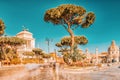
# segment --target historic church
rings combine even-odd
[[[114,40],[110,43],[112,44],[108,47],[108,52],[98,53],[98,49],[96,48],[95,54],[90,54],[87,48],[85,52],[85,53],[87,57],[86,58],[90,61],[88,62],[92,61],[94,63],[104,63],[102,62],[107,63],[120,62],[120,50],[118,46],[116,44]]]
[[[108,49],[108,62],[119,62],[120,54],[119,47],[115,44],[115,40],[114,42],[113,40],[109,48]]]

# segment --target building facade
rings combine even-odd
[[[115,44],[115,40],[114,42],[113,40],[109,48],[108,49],[108,62],[119,62],[119,55],[120,57],[119,51],[119,47]]]
[[[33,48],[35,48],[35,39],[33,38],[33,34],[27,30],[25,28],[24,30],[20,32],[15,36],[21,38],[25,40],[26,40],[26,44],[25,44],[21,46],[20,45],[17,51],[21,53],[22,52],[28,52],[32,51]]]

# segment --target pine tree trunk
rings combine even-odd
[[[73,31],[69,28],[68,27],[68,31],[71,37],[71,42],[70,47],[70,51],[71,55],[74,51],[73,48],[74,50],[74,42],[75,44],[74,39],[74,35]]]
[[[5,47],[3,46],[1,46],[1,49],[2,53],[7,61],[9,60],[6,53],[5,52]]]

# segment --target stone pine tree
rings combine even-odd
[[[43,50],[39,48],[35,48],[32,50],[35,54],[37,58],[38,57],[42,56],[43,53],[42,52]]]
[[[2,36],[4,34],[5,26],[4,22],[0,19],[0,36]]]
[[[0,19],[0,37],[4,34],[5,26],[5,25],[2,19]],[[0,51],[0,61],[2,56],[2,55]],[[0,45],[1,47],[1,43]]]
[[[7,54],[7,52],[8,54],[10,50],[6,50],[9,49],[11,49],[13,51],[9,53],[12,54],[13,52],[13,56],[15,53],[17,55],[17,47],[26,43],[26,40],[16,37],[6,37],[2,36],[4,37],[0,37],[0,53],[2,57],[3,55],[3,59],[5,59],[9,60]],[[18,57],[19,56],[17,56],[17,57]],[[1,59],[1,58],[0,57],[0,59]]]
[[[75,41],[74,51],[73,54],[68,54],[71,53],[69,52],[70,50],[69,48],[70,48],[70,44],[71,44],[71,37],[69,36],[63,37],[60,42],[56,43],[56,46],[60,48],[60,50],[57,50],[62,53],[63,56],[63,59],[65,63],[70,64],[71,62],[77,62],[77,61],[80,61],[83,60],[85,58],[85,55],[80,52],[79,52],[79,48],[77,46],[79,45],[84,45],[88,43],[88,41],[87,38],[85,36],[76,36],[74,37],[75,40],[74,40]],[[70,61],[72,61],[70,62]]]
[[[68,54],[69,53],[69,49],[71,42],[71,37],[70,36],[66,36],[62,38],[60,42],[56,43],[56,46],[60,48],[61,49],[58,51],[63,52],[65,51],[66,53],[66,50]],[[84,36],[75,36],[74,39],[75,43],[74,41],[75,45],[74,48],[78,46],[79,45],[84,45],[88,43],[88,41],[86,37]]]
[[[61,5],[55,8],[52,8],[46,11],[46,13],[44,15],[44,21],[54,23],[52,24],[58,25],[62,25],[69,34],[71,37],[70,52],[71,53],[75,52],[74,51],[73,48],[74,50],[74,43],[75,45],[74,38],[74,32],[73,32],[76,28],[80,27],[85,28],[89,27],[92,23],[93,25],[93,23],[95,19],[95,14],[92,12],[86,12],[86,11],[83,7],[71,4],[64,4],[62,5]]]

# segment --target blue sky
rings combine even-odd
[[[80,46],[80,47],[83,51],[87,48],[88,48],[90,52],[94,53],[95,52],[95,48],[98,47],[100,53],[106,51],[112,40],[115,40],[117,45],[120,46],[120,23],[120,1],[118,0],[0,0],[0,17],[4,22],[6,26],[5,34],[10,35],[8,36],[13,36],[15,35],[22,30],[22,26],[24,25],[25,26],[29,29],[29,31],[33,33],[33,35],[36,40],[36,47],[40,47],[41,48],[47,52],[47,45],[45,41],[46,38],[53,39],[53,40],[50,44],[50,52],[54,51],[54,49],[58,49],[53,45],[57,42],[59,42],[62,37],[65,36],[69,35],[62,26],[56,26],[50,23],[46,23],[43,19],[45,11],[51,8],[57,7],[58,6],[62,4],[73,4],[77,5],[82,6],[89,12],[89,11],[93,11],[96,15],[96,19],[93,25],[86,29],[78,28],[78,29],[74,31],[75,35],[84,35],[88,38],[89,42],[88,44],[84,46]]]

